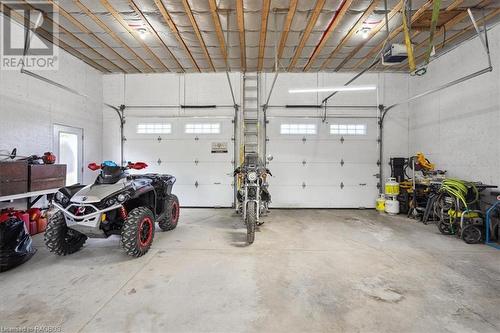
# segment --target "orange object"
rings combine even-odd
[[[47,219],[45,218],[40,217],[37,221],[37,232],[40,233],[45,231],[46,229],[47,223]]]
[[[56,156],[51,152],[45,152],[42,158],[43,162],[46,164],[54,164],[56,161]]]

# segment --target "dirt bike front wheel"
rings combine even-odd
[[[246,216],[247,238],[247,243],[251,245],[254,241],[255,237],[255,230],[257,222],[257,207],[255,202],[249,202],[247,206]]]

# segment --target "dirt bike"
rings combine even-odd
[[[237,178],[240,185],[237,194],[237,204],[236,211],[241,214],[246,225],[247,231],[247,244],[253,244],[255,237],[255,229],[264,223],[261,219],[262,216],[268,213],[271,196],[268,190],[267,175],[272,176],[271,172],[265,167],[256,162],[256,158],[249,158],[247,157],[245,163],[234,170],[234,174]],[[273,159],[269,157],[268,160]]]

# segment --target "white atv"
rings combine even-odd
[[[134,175],[127,173],[128,169],[140,170],[148,166],[144,162],[128,163],[127,167],[122,167],[111,161],[107,161],[99,165],[92,163],[87,167],[92,170],[101,170],[94,184],[85,186],[79,184],[61,188],[54,196],[52,202],[58,211],[50,217],[45,234],[45,244],[50,251],[58,255],[67,255],[78,251],[83,245],[88,237],[106,238],[114,234],[121,235],[121,246],[129,256],[139,257],[147,253],[152,243],[154,235],[156,221],[163,231],[173,230],[177,225],[180,213],[178,197],[170,192],[176,180],[174,176],[163,174],[152,174]]]

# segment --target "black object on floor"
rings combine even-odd
[[[0,273],[16,267],[29,260],[35,254],[36,250],[33,246],[31,236],[26,231],[24,221],[18,218],[12,217],[7,220],[7,221],[0,223]]]

